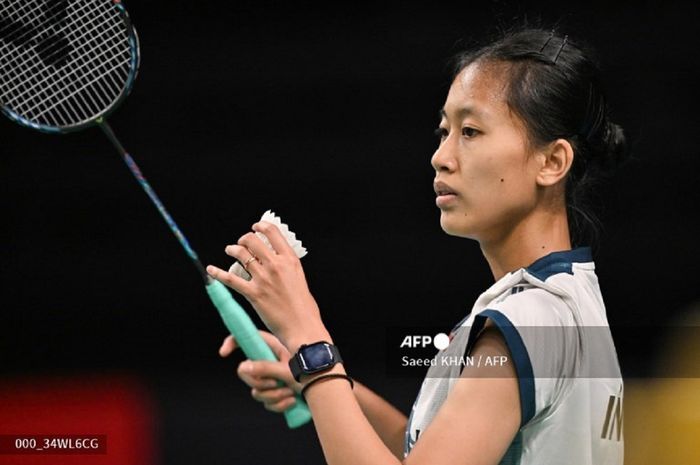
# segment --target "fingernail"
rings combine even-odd
[[[207,273],[212,274],[215,272],[215,268],[211,265],[208,265],[206,268]]]
[[[243,362],[241,366],[241,370],[246,373],[248,373],[252,372],[253,368],[252,362],[246,361],[247,362]]]

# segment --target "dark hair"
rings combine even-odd
[[[588,206],[593,188],[604,175],[613,171],[626,156],[627,148],[623,129],[611,121],[606,97],[601,83],[599,66],[590,49],[569,38],[552,31],[534,28],[521,28],[506,32],[499,40],[455,56],[454,77],[472,62],[508,64],[506,102],[510,109],[522,119],[527,129],[529,142],[537,146],[562,138],[567,139],[574,149],[574,160],[566,180],[566,205],[572,244],[596,243],[599,232],[599,222]]]

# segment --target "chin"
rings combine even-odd
[[[463,212],[452,210],[441,210],[440,223],[441,227],[445,233],[454,236],[474,239],[474,232],[472,227],[470,227],[470,222]]]

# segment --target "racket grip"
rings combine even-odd
[[[222,283],[212,280],[206,287],[207,293],[219,312],[227,328],[234,337],[246,356],[252,360],[261,360],[276,361],[277,359],[273,352],[260,335],[257,328],[243,308],[239,305]],[[301,395],[296,394],[296,403],[283,412],[289,428],[296,428],[305,424],[311,419],[311,414]]]

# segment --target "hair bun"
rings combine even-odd
[[[605,139],[606,151],[606,161],[605,165],[610,168],[615,168],[625,161],[628,151],[627,141],[622,127],[609,121],[607,128]]]

